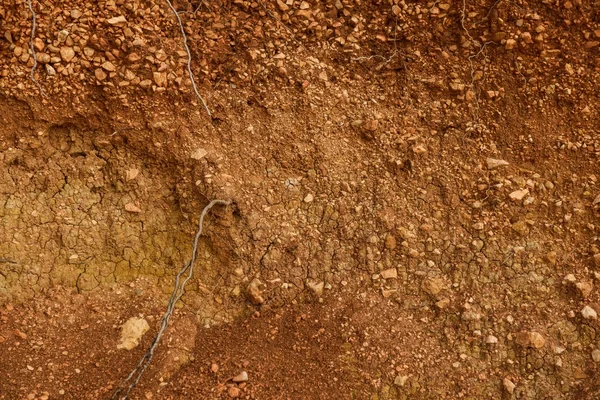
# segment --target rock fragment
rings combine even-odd
[[[495,169],[499,167],[506,166],[510,164],[506,161],[501,159],[487,158],[486,161],[487,168],[491,170],[491,169]]]
[[[581,313],[584,319],[592,320],[596,320],[597,318],[597,313],[593,308],[588,305],[586,305],[581,311]]]
[[[144,318],[132,317],[125,322],[121,327],[121,333],[120,342],[117,346],[118,349],[123,349],[130,350],[138,346],[141,338],[149,329],[148,322]]]

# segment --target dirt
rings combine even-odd
[[[600,190],[598,184],[600,145],[600,3],[596,1],[312,1],[255,1],[175,2],[191,52],[191,72],[211,117],[192,88],[181,30],[167,1],[31,2],[36,14],[34,77],[40,88],[29,78],[34,56],[30,49],[32,16],[26,0],[0,5],[0,312],[0,399],[107,399],[134,368],[157,333],[177,273],[189,259],[200,213],[211,199],[231,200],[231,205],[213,207],[205,223],[194,274],[149,367],[129,397],[143,399],[236,398],[259,399],[600,399],[598,326],[600,263]],[[151,328],[133,350],[117,349],[122,325],[132,317],[145,318]]]

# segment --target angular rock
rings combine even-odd
[[[380,272],[382,278],[385,279],[397,279],[398,276],[396,268],[389,268],[391,269],[387,269]]]
[[[256,305],[262,305],[265,301],[263,296],[263,292],[261,288],[263,285],[261,281],[257,279],[253,279],[248,286],[246,292],[247,297],[249,301]]]
[[[121,327],[121,333],[120,342],[117,346],[118,349],[125,349],[130,350],[138,346],[141,338],[149,329],[149,325],[147,321],[143,318],[132,317],[124,323]]]
[[[523,200],[523,199],[529,192],[529,190],[528,189],[524,189],[522,190],[516,190],[509,194],[509,196],[512,200],[519,201]]]
[[[232,377],[232,381],[236,383],[247,382],[249,378],[247,372],[245,371],[243,371],[233,378]]]
[[[120,26],[126,24],[127,22],[126,18],[123,16],[118,16],[108,19],[107,22],[111,25],[115,25]]]
[[[506,378],[504,378],[503,383],[503,385],[506,391],[510,394],[512,394],[514,391],[516,387],[516,386],[510,379]]]
[[[433,296],[437,295],[438,294],[445,288],[445,284],[442,278],[436,277],[432,278],[426,278],[423,282],[421,286],[424,291],[429,294]]]
[[[75,53],[74,48],[66,46],[62,46],[60,50],[60,54],[63,61],[68,62],[69,62],[75,57]]]
[[[198,148],[191,154],[191,158],[195,160],[200,160],[205,157],[208,153],[209,152],[202,148]]]
[[[508,166],[509,164],[508,162],[504,160],[491,158],[487,158],[486,161],[487,168],[491,170],[502,166]]]
[[[581,310],[582,317],[589,320],[596,320],[597,318],[597,312],[591,307],[587,305]]]

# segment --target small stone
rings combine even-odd
[[[247,297],[252,303],[256,305],[262,305],[265,301],[261,287],[263,286],[261,282],[257,279],[253,279],[248,286],[246,291]]]
[[[156,85],[160,87],[167,87],[167,73],[165,72],[154,72],[153,75],[153,79]]]
[[[45,53],[37,53],[36,56],[37,61],[43,64],[47,64],[51,62],[51,57],[49,54]]]
[[[398,276],[396,268],[392,268],[388,269],[381,271],[381,277],[384,279],[397,279]]]
[[[540,333],[533,331],[529,333],[529,342],[532,348],[540,349],[544,347],[546,341],[543,336]]]
[[[439,278],[428,278],[423,281],[423,282],[421,286],[424,291],[429,294],[433,296],[437,295],[438,294],[444,289],[445,285],[443,279]]]
[[[124,323],[121,327],[121,335],[120,342],[117,346],[118,349],[125,349],[130,350],[138,346],[141,338],[150,328],[148,322],[144,318],[132,317]]]
[[[72,19],[78,19],[82,16],[82,12],[78,10],[74,9],[76,10],[72,10],[70,14]]]
[[[391,250],[395,249],[397,245],[395,237],[391,234],[389,232],[386,236],[385,243],[385,247],[390,250]]]
[[[555,251],[551,251],[546,254],[546,259],[550,265],[556,265],[557,259],[557,254]]]
[[[507,39],[505,44],[505,48],[508,50],[511,50],[515,48],[517,44],[516,40],[512,39]]]
[[[444,298],[435,303],[436,307],[437,307],[440,309],[444,309],[448,307],[450,303],[450,301],[448,298]]]
[[[142,57],[138,54],[134,52],[132,52],[127,56],[127,60],[132,63],[134,63],[140,60],[141,58]]]
[[[105,61],[101,66],[103,69],[109,72],[115,72],[116,70],[116,66],[109,61]]]
[[[307,285],[310,290],[317,296],[321,296],[323,292],[324,287],[324,283],[323,281],[319,282],[311,281],[307,281]]]
[[[69,62],[75,57],[75,53],[74,48],[66,46],[62,46],[60,50],[60,54],[63,61],[68,62]]]
[[[131,213],[141,213],[142,211],[140,208],[133,203],[129,203],[125,204],[125,210]]]
[[[600,350],[598,349],[596,349],[592,351],[592,358],[594,362],[599,363],[600,363]]]
[[[504,378],[503,383],[503,385],[506,391],[511,394],[513,393],[516,387],[516,386],[510,379],[506,378]]]
[[[306,203],[309,203],[313,201],[314,200],[314,196],[310,193],[306,195],[303,201]]]
[[[95,50],[92,48],[88,47],[84,47],[83,51],[85,56],[89,58],[93,57],[95,53]]]
[[[575,286],[583,298],[586,298],[591,294],[593,287],[591,283],[584,281],[580,282],[576,282]]]
[[[369,131],[373,132],[377,130],[379,124],[378,120],[371,120],[366,123],[365,122],[364,128]]]
[[[395,377],[394,384],[399,387],[404,387],[409,377],[405,375],[403,376],[399,375]]]
[[[518,190],[514,191],[511,193],[509,195],[510,198],[515,201],[521,201],[529,192],[529,190],[528,189],[524,189],[522,190]]]
[[[56,71],[55,70],[50,64],[46,64],[45,66],[47,74],[50,76],[54,76],[56,75]]]
[[[94,72],[95,76],[98,81],[102,81],[106,79],[107,78],[107,74],[103,69],[99,68],[97,68]]]
[[[597,312],[591,307],[587,305],[581,310],[582,318],[596,320],[597,318]]]
[[[248,375],[246,371],[242,371],[241,373],[236,376],[231,380],[236,383],[247,382],[248,380]]]
[[[138,175],[139,174],[139,170],[135,168],[131,168],[133,169],[129,169],[126,173],[126,180],[130,181],[131,180],[135,179]]]
[[[139,84],[139,86],[145,89],[149,89],[152,85],[152,81],[148,79],[144,79],[146,80],[142,80]]]
[[[211,372],[216,373],[219,371],[219,368],[218,364],[214,363],[212,363],[211,366]]]
[[[107,22],[111,25],[123,25],[127,23],[127,21],[125,17],[123,16],[119,16],[108,19]]]
[[[58,32],[57,38],[60,43],[61,43],[65,42],[70,33],[70,32],[66,30],[62,30]]]
[[[289,6],[285,4],[282,0],[277,0],[277,5],[280,11],[284,12],[289,10]]]
[[[209,152],[202,148],[198,148],[191,154],[191,158],[196,160],[200,160],[205,157],[208,153]]]
[[[600,253],[596,254],[593,257],[594,264],[596,267],[600,267]]]
[[[491,170],[502,166],[507,166],[510,164],[506,161],[501,159],[487,158],[486,161],[487,168]]]
[[[21,339],[24,340],[26,340],[28,336],[23,332],[17,329],[15,329],[13,333]]]
[[[232,398],[236,398],[240,396],[241,392],[240,388],[239,388],[236,386],[230,386],[228,390],[228,395]]]
[[[594,199],[592,203],[592,205],[596,205],[600,203],[600,194],[598,195],[597,195]]]
[[[34,41],[34,48],[39,52],[43,51],[45,47],[45,44],[43,40],[39,38],[35,38]]]
[[[489,344],[497,344],[498,342],[498,338],[492,335],[489,335],[486,339],[486,343]]]

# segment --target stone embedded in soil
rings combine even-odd
[[[149,329],[149,324],[144,318],[132,317],[124,323],[121,327],[121,333],[120,342],[117,346],[118,349],[125,349],[130,350],[138,346],[141,338]]]
[[[489,335],[486,339],[486,343],[489,344],[497,344],[498,342],[498,338],[492,335]]]
[[[491,158],[487,158],[486,160],[486,164],[488,169],[494,169],[503,166],[508,166],[509,164],[508,162],[504,160]]]
[[[397,270],[396,268],[391,268],[389,269],[388,269],[381,271],[381,277],[384,279],[395,279],[398,277]]]
[[[246,371],[243,371],[233,378],[232,377],[232,381],[237,383],[246,382],[249,380],[248,375]]]
[[[228,393],[229,397],[233,398],[237,398],[240,396],[241,392],[240,388],[239,388],[236,386],[230,386],[228,389]]]
[[[63,61],[68,62],[70,62],[75,56],[75,52],[73,48],[65,46],[66,47],[61,47],[60,52],[61,57]]]
[[[263,285],[261,281],[257,279],[253,279],[248,286],[246,292],[247,297],[249,301],[256,305],[262,305],[265,301],[261,288]]]
[[[516,343],[524,347],[531,347],[537,349],[543,348],[546,342],[545,338],[539,333],[535,331],[529,332],[520,332],[516,334]]]
[[[523,199],[529,192],[529,190],[527,189],[523,189],[521,190],[516,190],[509,194],[509,197],[513,200],[518,201],[523,200]]]
[[[125,209],[125,210],[131,213],[140,213],[142,212],[141,208],[140,208],[133,203],[128,203],[124,205]]]
[[[512,394],[514,391],[516,387],[516,386],[510,379],[506,378],[504,378],[503,383],[503,385],[506,390],[509,394]]]
[[[131,180],[135,179],[138,175],[139,173],[139,169],[133,168],[131,169],[129,169],[126,173],[126,180],[130,181]]]
[[[583,282],[577,282],[575,285],[580,294],[583,298],[586,298],[591,294],[593,287],[591,283],[586,281],[581,281]]]
[[[423,281],[422,285],[422,289],[427,293],[434,296],[440,293],[445,287],[444,281],[440,278],[434,277],[436,278],[428,278]]]
[[[307,283],[308,288],[317,296],[321,296],[323,292],[324,286],[324,281],[318,282],[308,280]]]
[[[596,349],[592,351],[592,358],[594,362],[599,363],[600,363],[600,350],[598,349]]]
[[[409,377],[405,375],[401,376],[402,375],[397,375],[394,381],[394,384],[399,387],[404,387]]]
[[[118,16],[108,19],[107,22],[111,25],[123,25],[128,22],[124,16]]]
[[[304,198],[304,200],[302,200],[306,203],[309,203],[313,201],[314,200],[314,196],[310,193],[308,193]]]
[[[200,160],[205,157],[208,153],[209,152],[202,148],[198,148],[191,154],[191,158],[196,160]]]
[[[581,310],[582,317],[586,319],[596,320],[597,318],[597,312],[591,307],[587,305]]]

